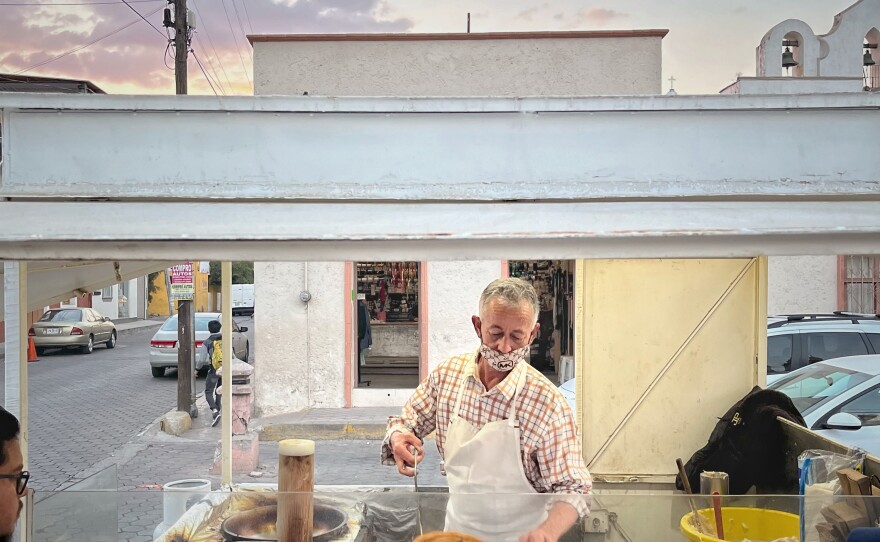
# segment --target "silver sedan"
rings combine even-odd
[[[151,339],[149,359],[152,375],[157,378],[163,376],[166,368],[177,368],[178,362],[178,320],[176,315],[167,319]],[[207,324],[212,320],[220,320],[222,314],[197,312],[195,316],[195,370],[202,374],[206,373],[210,361],[203,343],[210,335]],[[233,319],[232,326],[232,347],[234,357],[246,362],[249,358],[249,342],[245,334],[247,327],[239,327]]]
[[[808,428],[830,439],[850,447],[858,447],[873,455],[880,456],[880,354],[831,359],[813,364],[795,371],[767,387],[782,392],[789,396],[804,418]]]
[[[77,348],[82,354],[91,354],[96,344],[105,344],[108,349],[115,348],[117,340],[117,330],[110,318],[103,316],[93,309],[82,307],[51,309],[46,311],[41,317],[29,330],[29,336],[33,338],[34,344],[38,355],[42,355],[49,348]]]

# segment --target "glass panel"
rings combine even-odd
[[[77,309],[64,309],[62,310],[51,310],[43,314],[39,321],[42,322],[79,322],[83,321],[82,311]]]
[[[451,496],[444,491],[413,491],[408,487],[321,487],[313,494],[277,493],[273,484],[245,484],[234,491],[119,491],[65,491],[40,495],[35,520],[35,541],[57,542],[64,540],[113,541],[153,540],[161,542],[277,539],[276,525],[278,501],[311,503],[315,520],[313,535],[327,542],[385,541],[408,542],[420,535],[455,529],[485,540],[496,539],[498,531],[525,532],[541,521],[544,511],[552,507],[554,496],[544,494],[462,495]],[[619,489],[607,486],[588,497],[568,496],[589,504],[590,515],[577,522],[559,538],[560,542],[584,542],[603,540],[616,542],[697,540],[691,510],[699,509],[701,529],[712,534],[717,530],[711,498],[702,494],[689,497],[671,489],[668,484],[634,484],[638,489]],[[719,497],[720,511],[725,540],[775,540],[787,537],[797,540],[801,523],[808,538],[816,538],[817,525],[824,522],[822,512],[840,500],[831,494],[809,497],[758,495]],[[880,508],[880,497],[847,498],[847,502],[855,511]],[[447,525],[447,506],[464,511],[460,525]],[[477,510],[479,521],[470,521],[467,514]],[[68,504],[66,508],[46,506],[51,502]],[[253,538],[234,538],[248,530]],[[258,533],[273,534],[274,538],[257,538]],[[109,522],[111,507],[115,515]]]
[[[208,323],[213,320],[219,320],[219,318],[211,317],[195,317],[195,332],[208,332]],[[166,331],[176,331],[178,320],[176,316],[170,318],[162,325],[161,330]]]
[[[797,408],[803,415],[807,415],[826,401],[870,379],[871,375],[826,364],[819,364],[794,373],[790,376],[773,383],[767,388],[779,391],[790,397]]]
[[[846,257],[846,277],[849,279],[869,279],[873,277],[873,257],[869,256],[858,256],[855,255]]]
[[[846,283],[846,305],[845,309],[849,312],[860,313],[871,313],[875,311],[875,283]]]
[[[853,332],[829,332],[825,333],[812,333],[807,335],[808,353],[808,362],[812,363],[829,359],[856,355],[867,354],[868,350],[859,333]]]
[[[876,388],[861,396],[842,407],[840,411],[852,414],[859,418],[864,426],[876,426],[880,425],[880,388]]]
[[[793,344],[793,335],[789,334],[787,335],[779,335],[768,337],[767,343],[768,347],[768,355],[767,357],[768,363],[767,374],[783,374],[790,371],[791,367]]]
[[[868,333],[867,336],[870,342],[874,349],[875,353],[880,353],[880,334],[872,333]]]

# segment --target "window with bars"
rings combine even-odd
[[[880,256],[858,255],[839,256],[839,277],[838,304],[840,309],[848,312],[880,314]]]

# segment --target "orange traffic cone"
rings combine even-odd
[[[32,337],[28,337],[28,351],[27,362],[35,362],[39,360],[36,351],[34,342]]]

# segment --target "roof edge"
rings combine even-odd
[[[638,38],[658,37],[663,38],[669,33],[669,29],[644,29],[640,30],[566,31],[514,32],[460,33],[368,33],[306,34],[270,34],[248,35],[247,37],[251,44],[262,42],[308,42],[331,41],[447,41],[529,39]]]

